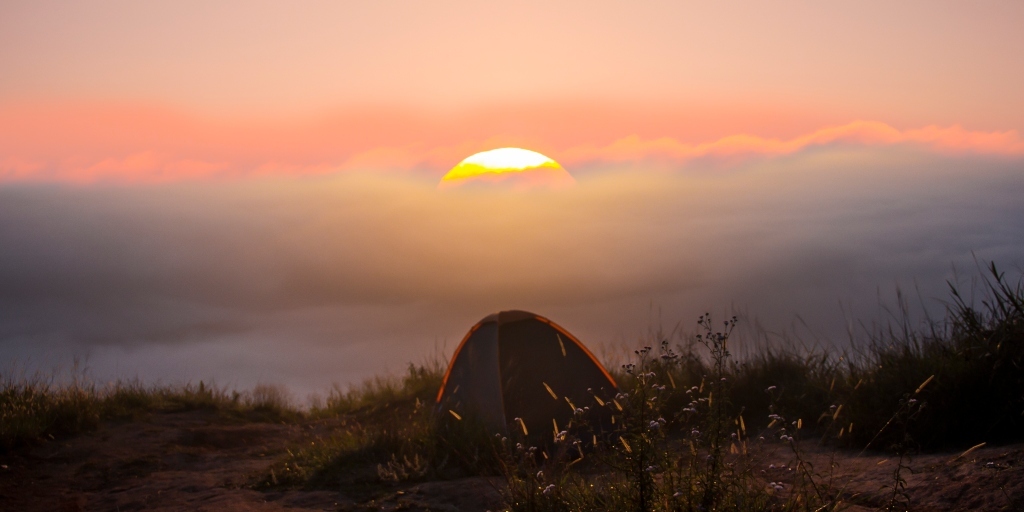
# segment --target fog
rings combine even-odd
[[[941,155],[903,147],[856,148],[817,147],[791,156],[736,162],[692,162],[678,169],[656,162],[572,169],[578,185],[565,191],[436,190],[436,177],[410,173],[343,172],[326,178],[251,180],[137,186],[0,184],[0,371],[52,371],[80,360],[96,380],[137,377],[152,384],[203,380],[241,389],[259,383],[283,384],[300,396],[386,372],[397,372],[438,352],[450,354],[473,322],[498,309],[526,309],[554,320],[603,354],[634,345],[650,329],[680,325],[688,331],[700,314],[739,315],[747,334],[758,328],[811,342],[842,346],[874,322],[883,321],[898,287],[913,296],[914,306],[940,316],[950,279],[968,282],[978,262],[992,261],[1012,273],[1024,266],[1024,166],[1020,158]]]

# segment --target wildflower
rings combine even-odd
[[[551,484],[544,488],[545,489],[541,492],[545,495],[548,495],[555,491],[556,487],[554,484]]]
[[[774,385],[770,385],[766,390],[767,393],[770,393],[776,390],[777,388],[778,387]]]
[[[645,470],[647,472],[653,472],[657,470],[657,469],[655,466],[651,465],[652,466],[648,466]]]
[[[661,425],[656,421],[651,421],[649,424],[649,429],[654,430],[655,430],[659,429]]]
[[[536,477],[538,480],[542,480],[544,476],[544,475],[543,471],[538,471],[536,475]]]

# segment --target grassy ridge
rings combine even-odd
[[[309,487],[331,486],[343,482],[348,485],[384,481],[392,482],[483,473],[494,469],[487,431],[472,418],[456,421],[446,414],[439,415],[434,402],[447,364],[443,358],[436,357],[421,365],[410,364],[405,375],[399,378],[376,377],[348,390],[335,387],[322,404],[314,404],[307,415],[312,420],[333,420],[342,422],[342,428],[295,451],[272,468],[272,473],[258,483],[259,487],[294,485]]]
[[[287,396],[281,388],[270,386],[258,386],[246,393],[231,392],[203,384],[159,387],[146,386],[138,382],[120,382],[101,387],[81,379],[75,379],[65,384],[57,384],[40,378],[15,380],[9,378],[0,380],[0,452],[31,446],[43,439],[74,434],[95,429],[102,421],[131,419],[151,412],[208,409],[241,415],[256,420],[274,420],[298,417],[299,413],[289,404]]]

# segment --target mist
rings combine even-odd
[[[747,333],[762,330],[839,348],[885,317],[898,288],[910,294],[919,310],[940,317],[950,281],[970,279],[978,261],[991,261],[1012,272],[1024,267],[1024,162],[1017,158],[972,155],[950,156],[905,147],[857,148],[825,146],[782,157],[733,162],[694,161],[675,168],[656,161],[570,169],[578,185],[565,191],[436,190],[436,176],[413,173],[345,172],[326,177],[124,186],[5,184],[0,191],[0,368],[48,372],[80,361],[95,379],[138,378],[148,383],[199,381],[243,388],[259,383],[283,384],[300,396],[382,373],[401,371],[406,364],[453,351],[466,331],[479,319],[498,310],[525,309],[553,319],[600,353],[634,346],[649,329],[693,326],[699,314],[739,315]]]

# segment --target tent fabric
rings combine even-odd
[[[466,414],[473,414],[494,431],[507,434],[510,424],[520,417],[530,433],[551,433],[555,424],[563,428],[573,417],[572,406],[582,407],[594,404],[593,393],[612,394],[617,388],[615,381],[585,346],[567,331],[544,317],[523,311],[504,311],[486,317],[470,329],[453,356],[437,397],[438,405]]]

